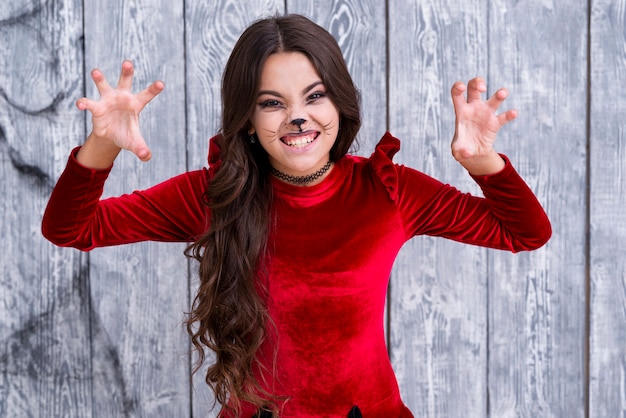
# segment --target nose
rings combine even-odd
[[[305,119],[301,118],[296,118],[298,119],[294,119],[289,123],[297,126],[300,131],[302,131],[302,127],[301,127],[306,121]]]

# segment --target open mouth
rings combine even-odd
[[[305,132],[300,134],[290,134],[286,136],[280,138],[281,142],[290,147],[295,148],[302,148],[314,142],[319,136],[320,132]]]

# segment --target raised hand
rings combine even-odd
[[[134,70],[133,64],[129,61],[123,61],[121,72],[116,88],[111,87],[100,70],[94,69],[91,75],[100,94],[100,100],[84,98],[79,99],[76,103],[77,109],[90,111],[92,115],[93,130],[85,145],[87,150],[80,149],[83,157],[92,150],[92,157],[98,157],[97,153],[107,154],[101,151],[107,148],[114,159],[121,148],[132,152],[143,161],[151,159],[151,152],[142,135],[139,128],[139,115],[145,106],[165,88],[162,81],[156,81],[139,93],[133,94],[131,90]],[[85,161],[94,162],[94,158],[85,158]],[[96,166],[105,165],[93,163],[87,165]]]
[[[517,117],[517,111],[509,110],[496,114],[499,108],[508,95],[508,90],[501,88],[487,100],[483,100],[481,96],[487,89],[485,81],[481,78],[474,78],[466,85],[459,81],[454,84],[451,91],[452,99],[456,117],[455,132],[451,147],[454,158],[463,165],[473,174],[479,175],[496,173],[504,166],[504,162],[495,151],[493,147],[498,131],[506,124]]]

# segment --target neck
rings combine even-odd
[[[332,166],[332,162],[329,160],[322,168],[315,172],[311,174],[302,176],[295,176],[284,173],[278,170],[271,166],[271,173],[276,177],[285,182],[301,186],[309,185],[322,177],[329,171]]]

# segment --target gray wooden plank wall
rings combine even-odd
[[[108,196],[144,188],[180,172],[205,166],[208,139],[219,127],[220,74],[230,49],[243,29],[256,18],[285,11],[306,14],[330,30],[339,41],[363,98],[364,123],[358,154],[368,155],[387,128],[404,141],[398,160],[469,192],[479,192],[448,152],[455,119],[448,93],[453,81],[483,75],[491,92],[504,85],[512,92],[506,105],[517,108],[521,116],[501,133],[497,148],[508,155],[542,201],[553,223],[554,237],[545,247],[533,253],[509,254],[426,237],[416,238],[403,249],[391,278],[388,319],[389,351],[405,400],[417,417],[626,417],[626,147],[623,88],[626,78],[626,1],[616,0],[518,2],[510,0],[307,1],[159,0],[4,0],[0,9],[0,268],[0,417],[211,417],[212,397],[200,376],[190,377],[189,343],[181,324],[196,286],[193,269],[184,258],[182,245],[147,243],[83,253],[50,245],[38,232],[45,203],[71,149],[83,142],[90,120],[74,108],[75,100],[84,95],[97,97],[88,71],[98,65],[113,82],[123,59],[132,59],[136,66],[136,89],[157,78],[166,81],[166,91],[143,112],[142,128],[155,157],[145,165],[130,155],[121,155],[105,191]]]

